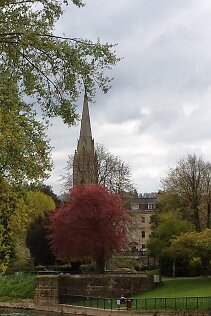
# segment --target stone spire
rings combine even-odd
[[[90,137],[92,138],[91,128],[90,119],[88,103],[88,100],[86,94],[84,97],[84,101],[82,115],[81,125],[80,134],[80,138],[85,137]]]
[[[97,157],[94,148],[94,141],[92,137],[91,126],[90,121],[88,101],[87,97],[85,94],[84,99],[82,114],[81,126],[80,131],[80,135],[77,146],[77,150],[75,152],[73,164],[73,185],[80,184],[97,183]]]
[[[94,140],[92,139],[92,135],[91,128],[89,111],[88,102],[87,96],[85,94],[84,99],[83,108],[82,112],[82,116],[80,132],[80,136],[78,141],[77,150],[77,151],[83,149],[81,148],[86,147],[87,150],[94,150]]]

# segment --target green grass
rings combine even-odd
[[[206,310],[211,309],[211,278],[196,277],[194,278],[173,278],[165,280],[155,288],[150,290],[134,296],[134,302],[137,310]]]
[[[10,275],[0,276],[0,301],[8,301],[16,299],[22,299],[33,298],[34,296],[35,284],[34,275],[28,274],[12,274],[14,275]]]
[[[211,296],[211,278],[195,277],[196,278],[191,278],[171,279],[165,280],[159,285],[155,288],[151,290],[147,291],[135,296],[137,298],[167,297],[179,297],[202,296]]]

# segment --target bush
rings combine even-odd
[[[34,260],[34,265],[51,265],[55,263],[56,259],[52,252],[48,239],[48,231],[47,227],[49,223],[49,214],[47,213],[35,219],[33,223],[32,222],[27,232],[26,243]]]
[[[35,269],[37,271],[55,271],[67,273],[73,273],[77,272],[80,273],[81,271],[80,267],[81,265],[80,261],[74,261],[76,262],[71,262],[71,264],[64,264],[46,265],[47,266],[40,265],[36,266]]]

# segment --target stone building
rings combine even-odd
[[[130,241],[129,245],[131,249],[136,249],[145,254],[146,250],[146,243],[151,233],[151,217],[154,213],[154,211],[157,201],[157,193],[146,193],[135,196],[131,198],[128,204],[128,211],[131,216],[130,237]]]

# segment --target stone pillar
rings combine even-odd
[[[49,307],[57,307],[59,303],[59,276],[57,275],[40,275],[36,276],[36,287],[35,298],[34,305],[35,303],[35,308],[43,310],[41,309],[45,309]]]

